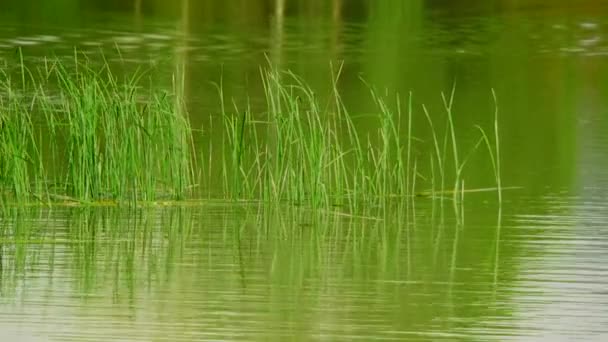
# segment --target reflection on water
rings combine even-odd
[[[546,340],[567,336],[591,339],[608,335],[606,314],[608,270],[605,262],[608,239],[600,230],[608,211],[598,203],[580,203],[560,197],[527,206],[541,205],[536,213],[507,215],[501,230],[498,261],[496,265],[496,212],[481,199],[470,196],[470,203],[495,214],[479,214],[479,208],[465,213],[468,218],[463,226],[457,226],[452,215],[441,215],[426,203],[417,203],[415,217],[409,210],[379,211],[353,217],[333,212],[314,213],[302,208],[270,208],[256,205],[204,204],[197,208],[14,210],[3,217],[0,323],[3,340],[16,333],[58,341],[85,340],[173,341],[178,340],[424,340],[487,339]]]
[[[550,206],[545,214],[534,214],[518,215],[515,222],[523,228],[513,238],[523,242],[523,250],[527,252],[520,257],[521,268],[514,290],[514,302],[517,308],[517,328],[530,331],[531,335],[548,341],[561,339],[576,340],[580,339],[598,341],[604,340],[608,335],[608,292],[606,286],[608,282],[608,236],[604,230],[608,217],[608,208],[605,195],[601,198],[576,198],[570,199],[561,196],[546,198]]]
[[[406,338],[451,338],[465,334],[462,330],[479,325],[490,312],[494,315],[493,252],[493,229],[479,229],[474,226],[456,227],[454,219],[434,213],[422,203],[414,217],[410,210],[378,211],[355,217],[329,211],[315,213],[302,208],[243,206],[228,204],[203,204],[200,208],[136,209],[103,209],[15,210],[6,214],[3,224],[0,321],[1,331],[10,331],[62,341],[73,339],[152,340],[270,340],[299,339],[343,340],[362,339],[402,340]],[[466,251],[478,238],[487,241],[486,247],[478,249],[474,255]],[[464,230],[472,230],[470,237],[460,236]],[[486,303],[484,307],[470,306],[479,301]]]
[[[608,56],[608,41],[605,37],[608,22],[604,19],[594,18],[590,20],[583,17],[565,22],[562,17],[548,18],[524,17],[517,18],[477,17],[463,19],[438,20],[432,16],[420,23],[414,35],[404,36],[398,31],[389,31],[382,35],[383,40],[405,45],[414,45],[423,50],[414,52],[439,58],[448,54],[478,56],[492,55],[496,44],[502,40],[507,44],[513,44],[508,54],[515,55],[532,53],[536,58],[566,56]],[[267,52],[273,42],[266,29],[244,35],[239,32],[228,32],[218,29],[200,32],[194,27],[194,32],[184,32],[175,27],[151,25],[144,31],[133,31],[128,25],[124,30],[93,27],[64,30],[41,28],[26,33],[4,26],[0,31],[0,47],[4,53],[18,47],[36,47],[69,54],[75,46],[85,52],[98,53],[100,48],[111,50],[118,48],[142,61],[152,58],[166,57],[166,49],[190,51],[189,57],[193,62],[221,62],[212,58],[221,58],[222,63],[232,63],[244,59],[259,64],[263,62],[263,54]],[[357,22],[344,22],[339,32],[327,24],[316,25],[313,37],[304,23],[286,20],[281,38],[282,53],[316,56],[317,61],[333,59],[327,52],[328,44],[339,43],[340,58],[347,58],[351,63],[365,57],[369,52],[370,42],[362,41],[370,27]]]

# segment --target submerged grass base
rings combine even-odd
[[[119,79],[105,66],[96,69],[76,58],[73,70],[58,62],[46,63],[43,68],[31,71],[22,66],[18,80],[4,72],[0,86],[0,198],[3,204],[33,202],[82,205],[116,205],[146,202],[155,203],[160,197],[175,200],[209,198],[211,193],[221,198],[300,204],[316,208],[340,205],[356,210],[360,206],[389,200],[410,201],[419,193],[416,182],[421,178],[419,163],[430,162],[432,189],[425,192],[425,196],[441,198],[446,184],[455,184],[450,193],[455,203],[462,200],[464,185],[462,170],[466,161],[459,160],[452,111],[453,93],[444,99],[446,134],[441,138],[435,131],[435,124],[424,106],[424,113],[432,132],[432,154],[425,159],[413,153],[415,142],[412,131],[413,107],[411,94],[405,101],[396,96],[392,107],[372,90],[371,97],[376,105],[379,127],[375,133],[361,137],[336,87],[339,70],[333,79],[333,92],[329,105],[323,105],[302,79],[291,73],[265,69],[261,73],[267,103],[266,111],[259,113],[235,108],[233,113],[227,110],[220,88],[222,131],[210,133],[222,136],[222,146],[214,146],[210,139],[207,146],[194,146],[192,142],[195,132],[191,127],[181,98],[172,92],[140,87],[144,73],[135,73],[130,78]],[[500,173],[497,116],[495,116],[494,135],[489,135],[480,127],[480,144],[486,144],[495,173],[500,202]],[[448,177],[446,160],[449,154],[454,158],[454,174]]]

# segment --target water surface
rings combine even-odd
[[[421,198],[409,207],[389,204],[352,215],[339,208],[317,212],[299,207],[270,208],[253,203],[214,202],[166,208],[15,208],[3,213],[0,249],[0,336],[2,340],[65,341],[181,341],[388,340],[505,341],[608,340],[608,234],[604,233],[608,215],[608,140],[608,32],[607,5],[601,2],[533,1],[519,6],[507,1],[474,2],[462,8],[447,1],[348,1],[289,1],[281,11],[267,1],[220,2],[90,1],[48,1],[36,6],[8,0],[0,4],[0,69],[14,70],[19,47],[29,65],[40,65],[47,58],[73,58],[75,49],[100,62],[102,55],[120,72],[149,68],[160,86],[170,88],[173,75],[182,71],[192,125],[205,127],[220,114],[216,84],[221,82],[229,99],[263,108],[259,68],[270,65],[299,73],[322,98],[331,92],[331,67],[344,65],[338,84],[344,100],[353,110],[358,128],[374,126],[373,105],[364,81],[387,93],[414,94],[416,127],[425,123],[419,104],[425,103],[439,119],[442,93],[456,84],[455,110],[457,131],[464,151],[477,139],[474,124],[489,125],[493,119],[492,88],[499,102],[503,184],[520,188],[506,191],[501,209],[492,193],[466,194],[463,213],[455,214],[448,200],[442,209],[439,202]],[[492,186],[493,174],[486,156],[472,157],[465,171],[466,184],[472,188]],[[417,139],[428,139],[428,131],[416,130]]]

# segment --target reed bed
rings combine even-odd
[[[6,72],[0,75],[0,184],[2,204],[35,202],[48,203],[69,201],[82,205],[98,203],[127,204],[155,201],[162,197],[174,200],[217,197],[221,199],[250,200],[325,208],[338,205],[356,211],[362,206],[383,204],[389,201],[413,202],[422,192],[417,188],[421,178],[430,180],[431,190],[424,193],[443,202],[447,180],[453,181],[454,189],[449,191],[455,206],[462,201],[465,192],[463,170],[466,160],[460,160],[453,113],[454,92],[443,96],[444,112],[433,115],[423,106],[421,111],[432,132],[431,153],[428,157],[414,152],[415,144],[425,144],[413,138],[414,106],[413,96],[388,98],[380,95],[370,87],[370,97],[377,109],[378,130],[363,136],[341,98],[337,86],[340,70],[332,77],[332,93],[329,101],[320,99],[304,80],[294,73],[262,68],[260,74],[266,101],[265,111],[255,112],[250,107],[227,106],[220,86],[221,124],[202,131],[206,134],[222,137],[220,146],[193,144],[193,135],[202,133],[191,128],[183,101],[175,92],[142,86],[147,76],[145,72],[135,72],[129,77],[117,77],[106,64],[94,67],[76,54],[71,65],[50,60],[34,71],[22,66],[17,78]],[[476,147],[484,143],[489,153],[500,201],[500,162],[497,114],[492,135],[479,126],[480,137]],[[420,176],[419,164],[430,160],[431,176]],[[437,116],[447,129],[443,136],[437,132]],[[454,171],[448,175],[447,157],[453,158]]]

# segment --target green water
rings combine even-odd
[[[503,185],[520,187],[506,192],[500,209],[494,193],[466,193],[462,212],[455,214],[449,199],[443,205],[420,197],[409,208],[395,204],[366,208],[352,216],[338,207],[313,212],[305,208],[211,201],[195,206],[156,208],[14,208],[2,213],[0,247],[0,341],[181,341],[388,340],[403,341],[572,340],[601,341],[608,338],[608,234],[604,231],[608,216],[608,19],[608,4],[600,1],[527,1],[470,1],[466,6],[444,1],[144,1],[85,1],[68,0],[29,4],[19,0],[0,3],[0,69],[12,70],[19,46],[29,65],[44,63],[44,57],[73,58],[74,49],[86,52],[93,61],[103,55],[119,73],[150,68],[157,86],[169,88],[176,74],[195,127],[208,128],[220,113],[216,84],[222,83],[226,97],[240,106],[264,107],[259,66],[271,65],[300,74],[322,98],[331,94],[331,69],[343,65],[338,87],[362,134],[377,123],[366,82],[384,93],[414,94],[416,138],[430,139],[420,107],[424,102],[433,114],[441,111],[441,93],[457,85],[454,108],[457,133],[463,152],[471,148],[478,134],[474,124],[491,125],[493,118],[492,88],[499,102]],[[487,156],[475,154],[464,171],[465,185],[471,188],[495,186]],[[204,134],[201,141],[222,139]]]

